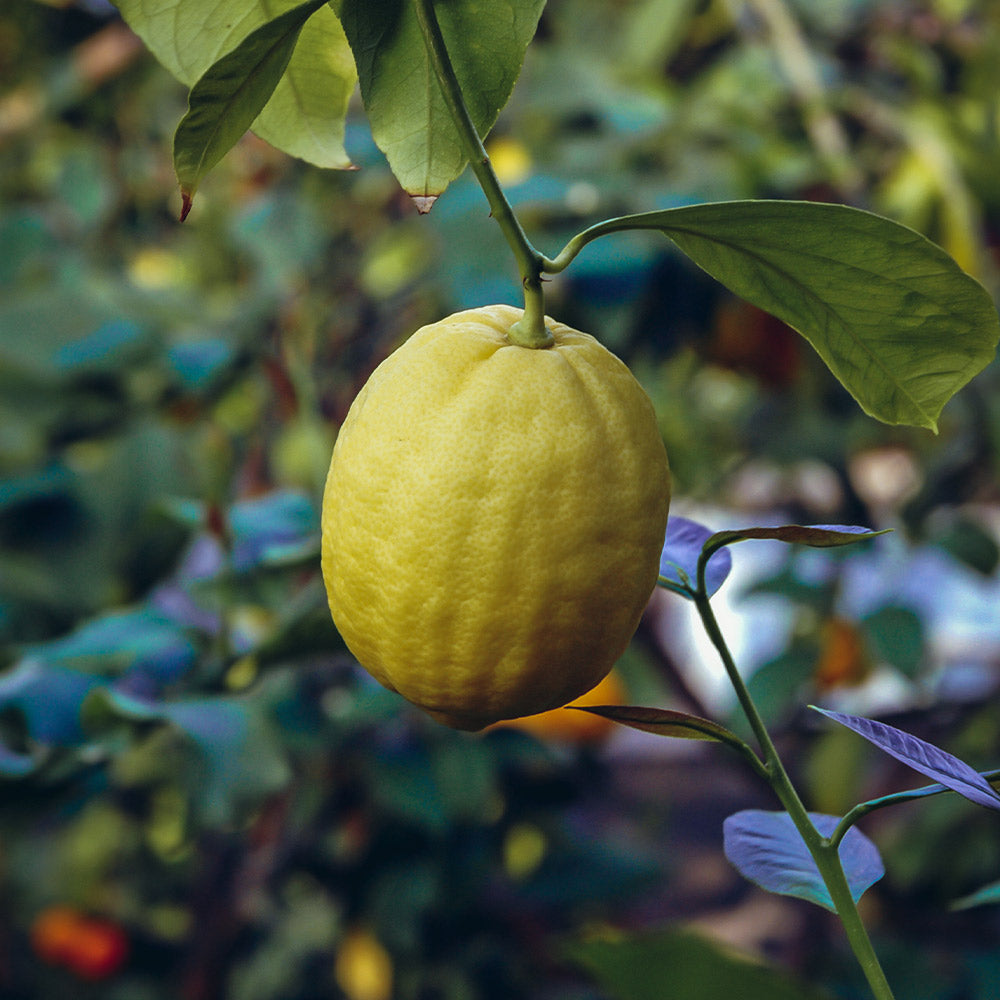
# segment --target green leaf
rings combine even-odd
[[[573,942],[566,948],[567,957],[588,971],[606,992],[617,1000],[665,1000],[670,997],[688,1000],[717,1000],[721,997],[738,997],[742,1000],[820,1000],[822,993],[749,956],[744,956],[697,933],[685,930],[662,930],[633,934],[624,934]]]
[[[327,0],[307,0],[250,33],[238,46],[215,63],[201,76],[190,92],[188,111],[180,123],[174,138],[174,163],[184,202],[182,221],[190,209],[192,198],[203,176],[223,157],[251,126],[271,96],[287,67],[304,24]]]
[[[588,712],[611,720],[634,729],[668,737],[721,742],[742,748],[746,746],[740,738],[724,727],[707,719],[681,712],[637,706],[577,706],[569,705],[569,709]]]
[[[464,170],[467,161],[461,139],[435,77],[411,0],[345,0],[340,16],[356,60],[362,96],[374,137],[403,188],[414,197],[421,212],[429,210],[435,198]],[[436,5],[436,12],[449,54],[474,125],[482,137],[488,132],[511,93],[542,10],[545,0],[451,0]]]
[[[253,125],[253,131],[280,150],[322,167],[343,169],[352,166],[343,146],[347,105],[358,79],[349,45],[337,16],[329,6],[317,10],[305,25],[283,76]],[[201,0],[161,0],[153,5],[145,0],[114,0],[125,20],[163,65],[184,83],[192,86],[211,66],[240,45],[253,31],[299,5],[300,0],[219,0],[208,5]]]
[[[790,544],[801,544],[816,548],[839,547],[867,540],[886,533],[892,529],[874,530],[862,527],[834,525],[792,525],[768,527],[753,527],[716,532],[705,541],[704,548],[713,552],[723,546],[746,540],[775,540]]]
[[[944,404],[993,358],[1000,332],[997,312],[986,290],[938,247],[917,232],[869,212],[833,204],[760,200],[697,205],[627,217],[598,224],[574,240],[567,249],[575,251],[595,237],[623,229],[659,229],[699,266],[744,299],[775,315],[803,335],[867,414],[889,424],[906,424],[935,429]]]

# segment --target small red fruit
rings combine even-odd
[[[89,981],[99,981],[110,977],[122,967],[128,955],[128,939],[122,928],[110,921],[86,916],[75,909],[64,905],[55,905],[41,911],[31,929],[31,943],[36,954],[48,964],[64,966],[80,978]]]

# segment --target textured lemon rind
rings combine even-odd
[[[473,731],[500,719],[534,714],[565,704],[599,683],[628,644],[656,581],[669,504],[670,474],[651,403],[624,364],[588,335],[547,319],[556,341],[549,349],[531,350],[511,345],[505,332],[523,313],[509,306],[491,306],[456,314],[419,330],[378,367],[355,401],[336,441],[324,498],[322,560],[332,616],[348,647],[374,677],[448,725]]]

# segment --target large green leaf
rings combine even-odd
[[[348,168],[351,164],[343,145],[347,104],[357,82],[353,58],[336,13],[327,6],[318,10],[305,25],[283,76],[252,127],[260,137],[291,155],[326,168]],[[214,64],[237,47],[252,32],[298,5],[299,0],[160,0],[115,0],[125,20],[163,65],[183,82],[192,85]]]
[[[362,96],[375,140],[386,155],[396,178],[423,211],[428,210],[436,197],[464,170],[467,160],[460,138],[433,72],[412,0],[344,0],[340,17],[356,58]],[[488,132],[509,97],[521,68],[525,50],[533,37],[545,0],[450,0],[435,7],[447,49],[474,125],[482,136]]]
[[[627,217],[598,224],[574,239],[561,256],[570,257],[596,236],[626,229],[659,229],[702,268],[740,296],[782,319],[806,338],[866,413],[887,423],[935,428],[943,405],[993,358],[1000,331],[996,308],[983,287],[964,272],[944,251],[913,230],[871,213],[834,204],[763,200],[697,205]]]
[[[671,997],[686,1000],[717,1000],[722,997],[738,997],[742,1000],[822,1000],[821,992],[750,956],[741,954],[692,931],[665,929],[635,934],[618,934],[570,942],[566,948],[568,960],[584,968],[614,1000],[666,1000]]]
[[[174,140],[174,163],[184,202],[182,218],[187,215],[195,191],[202,178],[229,150],[251,125],[270,98],[287,67],[305,23],[327,0],[307,0],[251,32],[238,46],[215,63],[201,76],[190,92],[189,109],[177,129]]]

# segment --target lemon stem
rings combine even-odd
[[[509,339],[517,345],[530,348],[545,348],[553,344],[553,336],[545,325],[544,295],[542,281],[544,257],[532,246],[503,191],[465,101],[434,10],[434,0],[414,0],[414,8],[433,70],[439,82],[444,99],[456,126],[471,167],[488,201],[491,211],[514,255],[521,275],[525,302],[524,316],[508,332]]]

